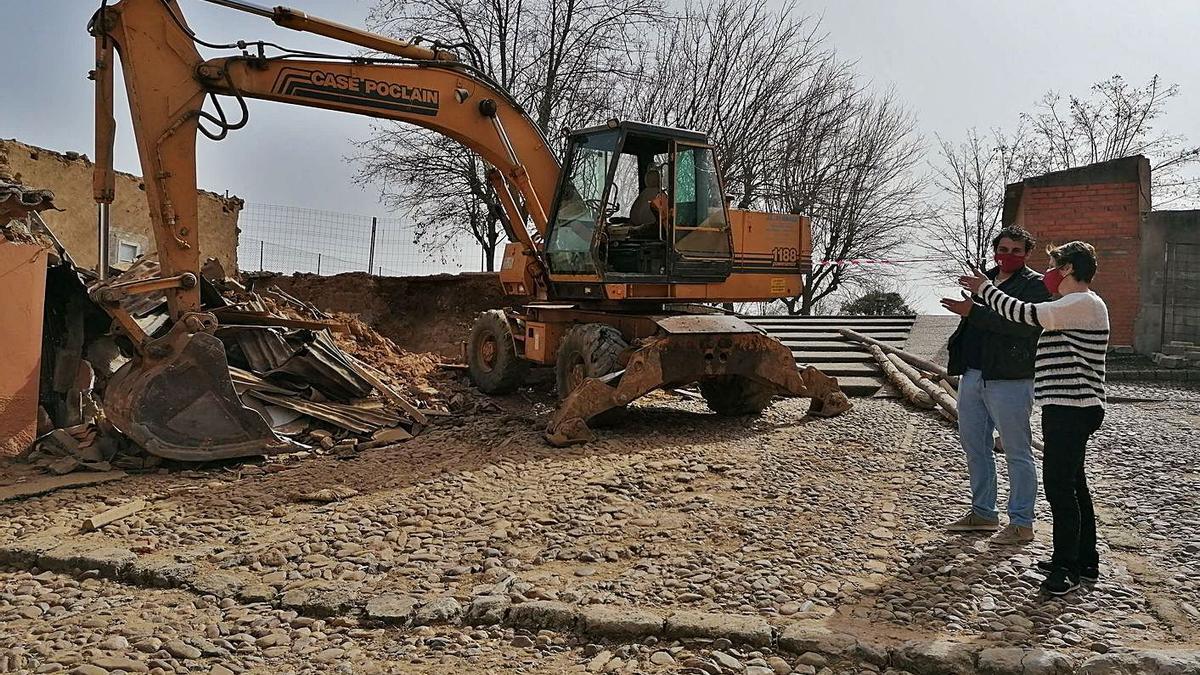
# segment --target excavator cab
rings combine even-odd
[[[571,133],[547,237],[547,261],[552,279],[564,282],[601,280],[607,283],[699,283],[724,281],[731,274],[732,248],[730,224],[714,153],[703,133],[612,119],[608,124]]]

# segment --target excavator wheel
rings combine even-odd
[[[722,416],[734,416],[759,414],[769,405],[776,392],[775,388],[738,375],[723,375],[704,380],[699,383],[699,389],[710,409]]]
[[[623,369],[620,355],[628,348],[628,344],[616,328],[603,324],[581,324],[569,330],[560,344],[555,363],[557,392],[559,399],[563,400],[587,378],[600,378]],[[624,405],[601,413],[591,420],[592,424],[599,427],[609,426],[619,421],[625,410]]]
[[[620,355],[629,347],[620,332],[613,327],[602,324],[582,324],[571,328],[563,338],[555,359],[557,393],[560,400],[564,399],[587,378],[599,378],[622,369]]]
[[[529,369],[529,363],[516,354],[512,329],[503,310],[490,310],[480,314],[473,325],[468,342],[468,358],[469,372],[472,382],[483,392],[490,395],[511,393],[524,383]]]

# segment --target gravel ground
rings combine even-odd
[[[991,546],[986,538],[947,536],[939,527],[968,509],[965,464],[952,428],[930,413],[913,413],[894,400],[858,399],[852,412],[832,420],[801,420],[807,401],[780,401],[759,419],[721,419],[706,413],[702,404],[663,395],[636,407],[596,442],[565,451],[546,447],[538,437],[546,407],[518,397],[499,402],[504,411],[452,421],[396,448],[366,451],[343,461],[317,456],[287,465],[240,465],[138,477],[0,505],[0,542],[54,532],[187,563],[262,585],[265,596],[298,589],[470,596],[487,590],[527,598],[760,614],[779,625],[798,618],[820,618],[843,631],[900,639],[936,634],[966,641],[989,639],[1084,653],[1122,646],[1200,647],[1200,516],[1197,507],[1200,390],[1121,385],[1112,394],[1162,402],[1114,403],[1089,453],[1089,469],[1101,519],[1102,580],[1063,600],[1038,597],[1032,563],[1049,552],[1049,511],[1040,501],[1037,542],[1021,549]],[[541,672],[558,672],[594,657],[577,646],[533,653],[512,647],[510,636],[447,631],[423,636],[377,630],[365,638],[352,627],[302,625],[311,620],[265,606],[193,604],[197,596],[16,572],[0,576],[0,621],[15,614],[27,632],[0,647],[87,655],[88,644],[105,637],[104,625],[77,634],[58,616],[144,616],[123,626],[163,622],[180,635],[210,635],[210,626],[254,625],[259,632],[287,625],[288,648],[235,645],[241,667],[281,673],[294,664],[301,629],[323,633],[301,648],[359,650],[330,664],[385,664],[403,643],[405,657],[454,660],[456,672],[530,659]],[[146,498],[150,507],[97,533],[78,535],[81,519],[133,498]],[[353,487],[360,495],[329,505],[296,504],[295,493],[338,485]],[[444,634],[456,650],[481,649],[474,662],[420,642]],[[67,606],[36,599],[49,595],[70,597]]]

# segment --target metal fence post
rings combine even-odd
[[[321,268],[322,254],[318,252],[317,257],[317,261],[316,274],[319,275],[321,274]]]
[[[259,272],[263,271],[264,249],[265,241],[260,239],[260,259]]]
[[[369,250],[368,273],[369,275],[374,266],[376,240],[377,222],[377,217],[372,217],[371,222],[371,230],[370,245]]]

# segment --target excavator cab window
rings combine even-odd
[[[675,157],[675,172],[674,193],[675,205],[673,233],[675,250],[683,258],[729,260],[731,247],[729,228],[716,162],[711,148],[679,145]]]
[[[609,207],[598,246],[598,254],[607,280],[613,280],[628,276],[644,280],[650,277],[665,277],[667,270],[668,232],[670,219],[668,190],[671,140],[660,136],[626,131],[616,159],[606,203]]]
[[[574,138],[567,160],[566,171],[561,188],[561,198],[551,225],[547,247],[550,268],[554,273],[569,274],[592,274],[596,272],[592,249],[592,242],[604,210],[604,197],[608,173],[620,139],[620,131],[612,130]]]

